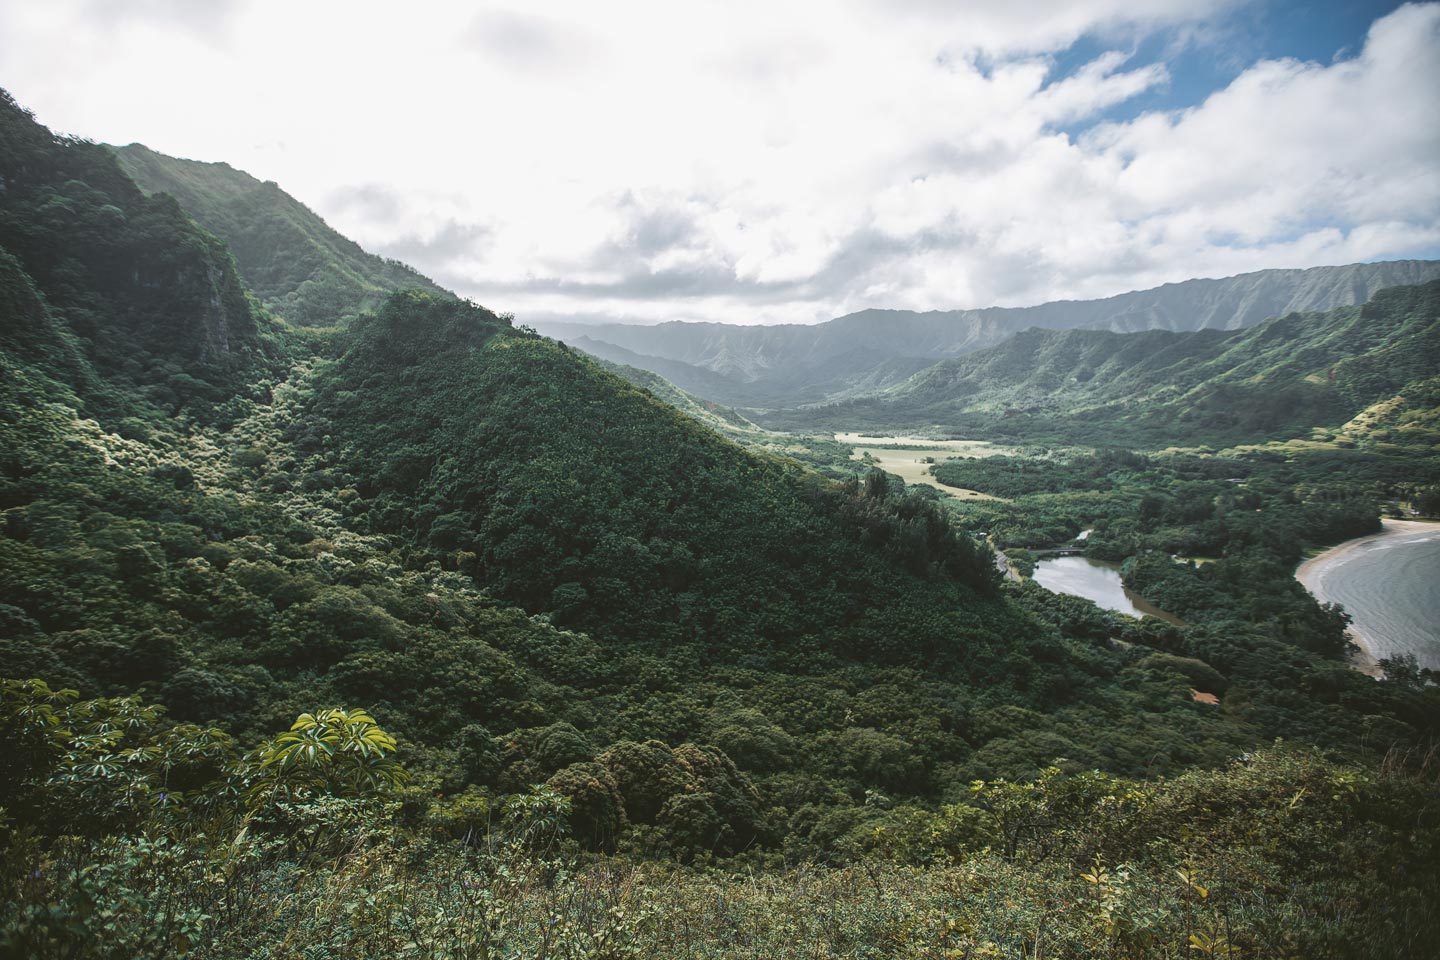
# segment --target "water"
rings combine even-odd
[[[1081,556],[1067,556],[1043,560],[1036,564],[1033,580],[1052,592],[1070,594],[1090,599],[1100,607],[1139,618],[1152,616],[1174,623],[1180,623],[1179,619],[1150,604],[1137,594],[1124,587],[1118,569],[1115,565]]]
[[[1302,565],[1296,576],[1320,601],[1341,603],[1353,618],[1351,631],[1376,660],[1412,652],[1420,666],[1440,670],[1440,524],[1385,521],[1385,533],[1344,544]]]

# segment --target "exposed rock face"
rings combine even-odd
[[[0,245],[8,254],[0,271],[1,299],[15,306],[17,335],[53,360],[67,351],[82,354],[107,374],[130,376],[151,368],[198,375],[216,385],[266,351],[265,318],[251,303],[225,244],[196,224],[170,195],[146,196],[123,172],[109,149],[90,142],[53,135],[0,90]]]

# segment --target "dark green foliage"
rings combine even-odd
[[[839,488],[782,461],[749,455],[554,343],[510,332],[502,319],[472,305],[413,294],[396,295],[376,317],[362,319],[346,334],[344,356],[318,378],[314,411],[291,428],[301,450],[327,434],[336,442],[308,468],[352,476],[361,498],[376,505],[352,525],[363,532],[402,535],[417,550],[473,575],[497,595],[607,641],[659,648],[698,644],[708,657],[765,661],[811,636],[831,655],[963,662],[978,657],[992,631],[1011,617],[994,599],[993,565],[985,551],[954,531],[934,505],[855,485]]]
[[[292,733],[238,759],[231,743],[213,731],[167,726],[156,709],[134,701],[74,701],[72,692],[9,682],[0,706],[10,763],[5,787],[53,806],[80,791],[98,813],[79,837],[47,829],[0,831],[0,950],[29,958],[274,958],[313,955],[733,956],[737,935],[763,956],[1005,954],[1038,951],[1050,957],[1299,956],[1310,958],[1426,958],[1439,932],[1430,904],[1439,892],[1435,771],[1397,756],[1383,767],[1337,763],[1311,751],[1275,746],[1215,769],[1164,780],[1134,780],[1048,768],[1032,781],[978,780],[957,801],[934,808],[885,805],[843,837],[848,863],[734,873],[652,866],[630,860],[577,855],[569,830],[602,848],[628,821],[616,774],[600,761],[574,763],[533,792],[493,800],[467,793],[420,822],[407,818],[392,787],[345,788],[288,799],[244,786],[325,719],[303,716]],[[630,782],[646,778],[665,796],[653,827],[639,832],[694,856],[749,802],[725,785],[724,766],[700,749],[633,744],[612,751]],[[128,812],[119,822],[103,816],[116,802]]]
[[[98,413],[114,416],[157,409],[172,416],[184,410],[209,419],[219,414],[219,405],[250,388],[252,379],[275,360],[278,350],[273,327],[250,303],[224,245],[202,230],[168,197],[146,198],[120,170],[111,153],[93,143],[54,137],[0,90],[0,184],[0,303],[5,319],[0,337],[6,349],[65,381]],[[102,375],[129,388],[121,394],[91,374],[78,358],[83,357]]]
[[[1384,448],[1151,457],[1122,452],[941,464],[942,476],[1017,498],[956,509],[874,471],[833,483],[792,460],[746,452],[583,358],[468,302],[410,291],[337,333],[295,331],[250,306],[222,247],[164,199],[144,198],[99,147],[53,138],[7,99],[0,153],[0,574],[0,657],[7,671],[47,682],[6,684],[0,802],[4,950],[27,956],[387,955],[520,945],[557,956],[563,911],[590,955],[608,956],[621,933],[661,955],[684,953],[678,919],[712,924],[707,945],[734,938],[736,911],[756,910],[755,944],[811,900],[687,872],[594,890],[635,868],[587,854],[757,868],[864,856],[933,865],[934,875],[879,862],[823,876],[845,895],[820,911],[843,919],[833,953],[931,940],[945,948],[1036,953],[1042,927],[1064,944],[1045,955],[1170,955],[1229,936],[1245,951],[1357,954],[1364,943],[1406,946],[1395,920],[1433,896],[1433,826],[1419,761],[1378,766],[1374,751],[1435,736],[1436,688],[1402,660],[1380,684],[1342,667],[1344,614],[1317,606],[1289,577],[1302,548],[1372,529],[1378,500],[1423,502],[1440,477],[1426,453]],[[1127,620],[1028,584],[1001,586],[991,553],[961,525],[1008,547],[1046,548],[1093,528],[1086,547],[1190,625]],[[1344,762],[1288,754],[1248,767],[1231,761],[1279,735],[1332,747]],[[1354,906],[1367,884],[1388,886],[1397,905]],[[1359,368],[1345,381],[1384,391],[1383,369]],[[1391,409],[1365,429],[1421,431]],[[833,444],[811,448],[814,463],[846,455]],[[1219,707],[1192,702],[1192,688],[1220,695]]]
[[[769,825],[820,795],[853,805],[867,789],[937,791],[929,766],[865,764],[831,787],[817,746],[848,725],[843,704],[873,701],[877,661],[947,663],[923,699],[863,713],[858,725],[923,749],[964,757],[949,716],[974,682],[988,695],[1042,705],[1046,693],[1007,659],[1054,643],[995,595],[989,559],[928,503],[894,497],[884,484],[831,485],[792,463],[748,455],[564,350],[510,329],[507,320],[458,301],[403,294],[349,332],[334,363],[326,340],[266,326],[280,347],[251,366],[180,362],[203,336],[177,317],[175,352],[101,364],[18,258],[7,262],[19,336],[7,343],[0,392],[0,591],[7,667],[108,696],[144,690],[182,719],[217,723],[250,740],[324,701],[364,703],[414,748],[423,806],[461,833],[483,804],[425,794],[512,784],[522,790],[575,766],[577,783],[605,785],[583,766],[612,744],[663,738],[695,787],[666,814],[633,824],[640,847],[687,857],[775,842]],[[94,317],[113,336],[147,295],[120,287]],[[787,776],[796,764],[810,785],[765,787],[776,798],[755,802],[747,775]],[[797,678],[853,659],[855,675],[797,691]],[[593,807],[596,843],[632,842],[606,832],[602,806]],[[494,593],[546,615],[538,619],[479,592],[477,578]],[[733,690],[735,663],[746,663],[747,704]],[[78,275],[66,297],[85,295],[88,275]],[[510,730],[519,755],[489,736]],[[65,161],[72,146],[39,139]],[[733,741],[744,772],[720,751]],[[1062,659],[1048,669],[1079,679]],[[150,204],[120,180],[113,189]],[[527,539],[554,543],[528,554]]]
[[[1440,464],[1416,451],[1303,450],[1290,458],[1262,450],[1227,456],[1144,456],[1125,451],[1042,458],[949,461],[947,476],[1016,497],[1012,503],[978,502],[963,507],[963,523],[985,529],[1002,549],[1078,546],[1072,538],[1083,528],[1092,531],[1082,545],[1089,556],[1121,562],[1126,584],[1190,625],[1181,628],[1150,619],[1135,624],[1074,597],[1056,596],[1027,583],[1018,593],[1025,606],[1072,638],[1107,648],[1118,640],[1130,659],[1146,648],[1200,661],[1205,669],[1166,658],[1141,660],[1122,673],[1139,696],[1155,708],[1194,689],[1216,693],[1217,678],[1227,689],[1220,712],[1240,726],[1261,725],[1271,732],[1338,746],[1382,729],[1391,737],[1408,727],[1422,741],[1438,732],[1432,704],[1395,684],[1379,685],[1333,662],[1347,653],[1346,614],[1316,602],[1292,576],[1306,546],[1337,542],[1378,530],[1378,505],[1435,476]],[[1177,744],[1161,752],[1170,759],[1198,756],[1193,745]],[[1118,756],[1113,738],[1101,753]]]

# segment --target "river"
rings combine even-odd
[[[1042,560],[1035,565],[1033,580],[1052,592],[1070,594],[1090,599],[1100,607],[1139,618],[1150,616],[1181,625],[1179,619],[1147,602],[1144,598],[1124,586],[1118,569],[1115,565],[1081,556],[1065,556]]]
[[[1440,670],[1440,523],[1385,519],[1381,533],[1348,541],[1300,564],[1295,577],[1321,602],[1340,603],[1352,617],[1351,636],[1373,660],[1412,652],[1420,666]]]

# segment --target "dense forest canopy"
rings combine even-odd
[[[796,457],[738,414],[709,412],[758,449],[745,449],[594,361],[483,308],[388,273],[383,301],[361,298],[349,323],[308,330],[271,314],[294,295],[320,311],[310,275],[272,276],[262,304],[240,279],[227,230],[264,247],[269,214],[198,221],[170,194],[141,192],[106,147],[52,135],[6,95],[0,103],[0,488],[0,723],[8,743],[0,785],[0,943],[15,956],[506,955],[505,950],[592,957],[710,950],[744,924],[757,951],[821,908],[835,916],[830,949],[1019,951],[1048,923],[1063,955],[1277,954],[1422,956],[1435,886],[1434,772],[1422,759],[1440,724],[1435,687],[1414,671],[1380,683],[1345,667],[1344,613],[1315,603],[1289,576],[1302,550],[1375,529],[1381,502],[1424,497],[1440,480],[1424,431],[1435,287],[1396,291],[1361,308],[1253,328],[1229,347],[1279,363],[1320,331],[1335,390],[1372,411],[1323,452],[1064,450],[936,465],[939,480],[998,496],[963,508],[795,440]],[[1128,578],[1187,622],[1134,621],[1002,576],[992,544],[1012,555],[1070,540],[1085,526],[1094,555],[1125,561]],[[1342,334],[1364,323],[1372,340],[1345,353]]]

